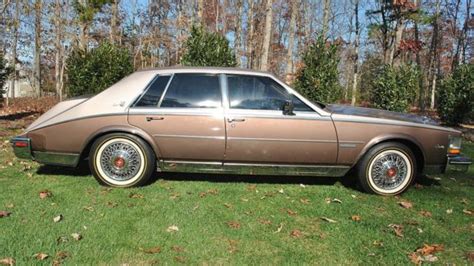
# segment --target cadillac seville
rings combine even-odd
[[[362,188],[368,192],[383,195],[396,195],[406,190],[416,177],[424,173],[440,173],[445,171],[448,165],[469,166],[471,159],[461,156],[461,132],[441,126],[433,120],[425,117],[373,109],[324,104],[308,100],[270,73],[230,68],[196,68],[176,67],[139,71],[131,74],[109,88],[92,97],[73,98],[59,103],[32,123],[23,133],[11,140],[16,156],[46,164],[75,167],[83,160],[88,160],[91,172],[101,184],[117,187],[131,187],[145,184],[155,171],[210,173],[261,174],[300,176],[345,176],[350,170],[357,175]]]

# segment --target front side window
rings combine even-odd
[[[135,105],[135,107],[157,107],[159,101],[162,95],[162,94],[166,87],[170,78],[170,76],[159,76],[154,79],[145,93],[139,100]]]
[[[160,107],[179,108],[216,108],[222,106],[222,99],[218,75],[194,74],[175,74],[166,92]]]
[[[268,110],[281,110],[286,101],[291,100],[293,101],[295,107],[294,111],[314,111],[293,95],[289,94],[282,86],[272,79],[267,77],[244,75],[227,75],[227,79],[229,99],[230,108],[245,109]]]

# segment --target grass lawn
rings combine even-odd
[[[8,138],[19,131],[9,130],[1,137],[0,158],[0,211],[12,212],[9,216],[0,218],[0,259],[13,258],[20,265],[36,263],[49,265],[55,262],[67,264],[153,264],[158,263],[179,264],[349,264],[410,264],[409,255],[425,244],[442,244],[444,249],[434,254],[441,264],[473,264],[474,250],[474,166],[466,174],[449,174],[422,178],[401,197],[381,197],[362,193],[346,179],[173,174],[157,174],[154,182],[146,187],[130,189],[112,189],[99,186],[87,170],[44,166],[31,162],[23,162],[13,157]],[[474,143],[464,143],[465,152],[474,158]],[[41,200],[39,193],[47,189],[52,195]],[[41,261],[34,257],[38,253],[49,254],[48,258]],[[400,201],[412,202],[412,208],[401,208]],[[74,240],[72,233],[79,233],[83,239]],[[62,221],[54,222],[53,218],[62,214]]]

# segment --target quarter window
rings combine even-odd
[[[160,107],[183,108],[216,108],[222,106],[222,99],[218,76],[214,75],[198,74],[175,74],[166,92]]]
[[[158,76],[158,77],[154,79],[152,83],[144,94],[135,105],[135,107],[157,107],[159,101],[165,88],[168,83],[170,76]]]
[[[295,107],[295,111],[314,111],[293,95],[289,94],[284,88],[275,81],[270,78],[265,77],[242,75],[227,75],[228,93],[229,94],[230,108],[245,109],[270,110],[281,110],[285,102],[291,99],[293,102]]]

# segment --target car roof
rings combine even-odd
[[[171,67],[153,68],[143,69],[136,72],[140,72],[147,71],[154,72],[157,74],[161,74],[166,73],[166,74],[173,73],[216,73],[239,74],[257,75],[262,76],[274,76],[273,74],[268,72],[242,68],[226,67],[205,67],[183,66],[173,66]]]

